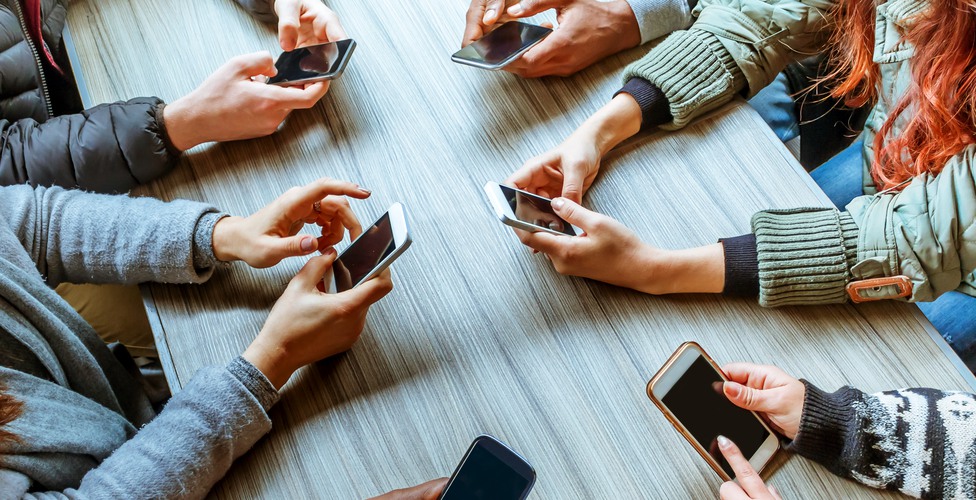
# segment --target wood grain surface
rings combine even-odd
[[[379,216],[393,201],[403,202],[412,217],[415,244],[393,267],[396,290],[372,309],[362,340],[348,353],[302,370],[285,388],[281,403],[272,411],[274,431],[241,460],[211,494],[216,498],[362,498],[450,474],[472,437],[489,432],[510,444],[533,463],[539,475],[533,499],[715,498],[720,481],[645,396],[645,383],[682,340],[698,340],[720,363],[738,360],[773,363],[830,391],[848,383],[870,391],[920,385],[962,390],[967,384],[931,339],[913,305],[891,304],[764,310],[753,301],[710,296],[653,297],[555,273],[544,257],[531,254],[492,214],[482,192],[484,181],[502,180],[527,159],[557,144],[614,93],[623,66],[643,53],[636,48],[567,79],[529,80],[452,64],[449,56],[460,45],[465,0],[368,1],[337,0],[330,2],[359,46],[348,68],[319,106],[294,114],[277,134],[261,140],[201,147],[186,156],[177,170],[140,193],[159,197],[204,200],[235,214],[250,214],[288,188],[325,175],[351,180],[373,190],[373,197],[353,205],[364,223]],[[748,219],[757,209],[825,204],[825,198],[751,109],[739,102],[677,133],[639,137],[611,154],[585,203],[624,222],[647,241],[668,249],[703,244],[749,231]],[[230,56],[257,50],[278,51],[274,28],[258,24],[230,0],[77,0],[71,4],[70,23],[90,93],[99,102],[149,94],[172,100],[188,92]],[[256,335],[273,303],[304,260],[292,259],[264,271],[233,265],[202,286],[152,286],[148,294],[162,350],[171,361],[172,384],[182,387],[201,366],[224,363],[241,352]],[[785,457],[769,479],[786,498],[892,497],[837,478],[807,460]]]

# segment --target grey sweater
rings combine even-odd
[[[145,282],[201,283],[211,275],[216,264],[211,245],[212,229],[220,215],[210,206],[184,201],[164,203],[154,199],[99,195],[76,191],[17,186],[0,188],[0,381],[23,405],[23,414],[7,427],[21,439],[14,443],[0,444],[0,498],[202,498],[235,460],[271,429],[267,412],[279,396],[264,376],[240,357],[225,366],[200,369],[182,391],[175,394],[158,417],[137,382],[85,321],[50,288],[60,282],[129,283]]]

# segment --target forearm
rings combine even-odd
[[[721,293],[725,285],[725,264],[723,247],[721,242],[709,245],[681,250],[661,251],[648,247],[642,252],[642,256],[635,260],[637,266],[635,277],[637,281],[630,287],[644,292],[658,295],[680,293]]]
[[[629,94],[619,94],[585,121],[574,133],[575,138],[590,141],[597,146],[603,156],[620,143],[639,132],[641,127],[641,109],[637,102]]]
[[[234,460],[241,456],[272,428],[267,411],[277,400],[278,394],[263,375],[241,358],[237,358],[225,368],[204,368],[197,373],[187,386],[173,397],[161,413],[100,465],[86,475],[75,495],[85,497],[118,498],[129,497],[138,492],[152,492],[152,496],[163,498],[203,498],[215,483],[226,474]]]

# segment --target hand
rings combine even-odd
[[[321,44],[346,39],[347,36],[336,14],[320,0],[274,0],[274,9],[279,19],[278,27],[279,41],[282,50],[291,51],[298,47]]]
[[[636,17],[626,0],[615,0],[607,2],[596,0],[524,0],[520,2],[511,0],[472,0],[466,18],[466,26],[462,46],[466,46],[491,31],[496,22],[529,17],[550,9],[555,9],[558,28],[545,39],[503,69],[524,77],[537,77],[553,75],[568,76],[612,54],[637,46],[640,42],[640,32]]]
[[[799,429],[805,397],[805,385],[775,366],[764,366],[747,363],[733,363],[722,367],[729,381],[724,383],[723,391],[727,398],[734,404],[742,408],[761,413],[773,427],[777,431],[789,439],[794,439]]]
[[[436,500],[442,492],[447,483],[448,478],[440,478],[409,488],[395,490],[380,496],[376,497],[370,500]]]
[[[505,182],[548,198],[560,195],[580,204],[582,197],[593,182],[600,168],[601,158],[615,146],[640,130],[642,118],[641,110],[635,99],[627,94],[619,94],[589,118],[560,145],[546,153],[528,161]]]
[[[724,256],[721,244],[680,251],[664,251],[645,244],[630,230],[614,219],[588,210],[564,198],[555,198],[551,207],[563,219],[584,231],[583,235],[574,237],[516,230],[521,241],[528,246],[547,255],[559,273],[588,278],[653,294],[688,292],[721,292],[724,285]]]
[[[273,266],[287,257],[306,255],[320,249],[324,250],[342,241],[347,228],[350,233],[350,240],[357,238],[363,229],[344,196],[360,199],[368,198],[370,191],[348,182],[326,179],[321,179],[304,186],[290,189],[270,204],[249,217],[225,217],[215,225],[213,235],[213,251],[218,260],[227,262],[241,259],[253,267],[262,268]],[[308,223],[314,223],[322,228],[320,237],[296,234]]]
[[[262,330],[242,356],[262,372],[276,388],[280,389],[298,368],[348,350],[358,339],[364,327],[368,308],[390,292],[393,287],[389,270],[353,289],[337,294],[329,294],[321,291],[319,285],[335,260],[337,252],[330,248],[324,253],[309,260],[290,283],[271,311]]]
[[[735,477],[738,482],[728,481],[722,484],[720,491],[720,500],[782,500],[778,493],[774,488],[766,486],[762,479],[734,443],[723,436],[718,437],[719,448],[735,473]]]
[[[164,107],[164,120],[168,137],[172,145],[182,151],[206,142],[248,139],[268,135],[274,132],[293,109],[307,109],[315,105],[328,92],[328,82],[317,82],[301,88],[269,85],[260,80],[277,74],[272,57],[269,52],[260,52],[235,57],[219,68],[196,89],[189,94]]]

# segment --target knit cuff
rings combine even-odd
[[[230,362],[227,368],[230,373],[241,382],[258,401],[267,413],[280,398],[280,396],[278,392],[263,373],[242,357],[238,356]]]
[[[844,387],[833,393],[827,393],[805,380],[801,380],[806,388],[799,430],[792,442],[786,444],[785,449],[817,462],[832,470],[836,470],[842,458],[845,443],[850,433],[856,431],[856,411],[853,406],[854,401],[860,398],[861,392],[850,387]]]
[[[762,306],[773,307],[788,305],[842,303],[847,301],[846,286],[851,280],[850,268],[856,263],[858,228],[852,217],[848,213],[826,208],[797,208],[799,209],[761,211],[752,217],[752,227],[757,239],[757,250],[759,269],[759,301]]]
[[[642,114],[641,129],[647,129],[668,123],[672,120],[669,103],[666,97],[658,87],[641,78],[632,78],[613,96],[615,97],[621,93],[626,93],[634,98],[640,107]]]
[[[193,259],[194,267],[199,270],[211,268],[219,264],[223,264],[216,258],[213,247],[213,232],[217,222],[223,218],[229,215],[225,213],[209,212],[201,216],[196,225],[193,238]]]
[[[714,34],[694,29],[673,33],[641,59],[626,68],[624,74],[624,83],[634,77],[643,78],[661,89],[668,100],[673,120],[661,128],[676,129],[685,126],[693,119],[732,100],[734,96],[746,86],[746,79],[733,57]]]
[[[173,144],[170,138],[164,117],[164,110],[166,106],[166,102],[161,102],[153,108],[153,115],[157,125],[158,132],[161,137],[168,154],[174,159],[178,158],[182,155],[182,151]]]
[[[756,297],[759,293],[759,271],[756,238],[753,233],[736,237],[718,240],[723,244],[725,261],[725,283],[723,291],[724,295],[744,297]]]

